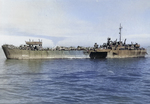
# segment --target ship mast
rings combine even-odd
[[[120,33],[119,31],[120,37],[120,43],[121,41],[121,29],[124,27],[121,27],[121,22],[120,24],[120,28],[119,26]]]

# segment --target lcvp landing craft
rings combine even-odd
[[[121,30],[122,28],[120,24],[120,41],[111,41],[111,37],[107,39],[107,43],[103,43],[103,45],[99,45],[101,46],[99,48],[96,42],[94,46],[95,47],[89,48],[91,47],[85,47],[78,46],[77,48],[73,47],[61,47],[57,46],[57,47],[52,49],[48,48],[42,48],[42,41],[26,41],[26,45],[22,45],[18,47],[17,47],[13,45],[4,44],[2,47],[3,50],[7,59],[42,59],[61,58],[90,58],[94,59],[99,58],[119,58],[138,57],[145,57],[145,56],[147,53],[145,49],[144,48],[140,48],[140,46],[138,43],[134,44],[126,44],[126,38],[124,42],[121,41]]]

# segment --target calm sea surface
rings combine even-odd
[[[94,60],[90,59],[62,59],[40,60],[7,60],[3,53],[0,49],[1,56],[0,54],[0,104],[44,104],[150,104],[150,55],[148,55],[144,58],[136,58],[114,59],[98,59]]]

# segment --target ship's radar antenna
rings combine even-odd
[[[121,22],[120,24],[120,28],[119,26],[120,33],[119,31],[120,37],[120,42],[121,40],[121,29],[124,27],[121,26]]]

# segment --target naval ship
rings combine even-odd
[[[20,45],[19,47],[13,46],[15,45],[10,45],[6,44],[2,45],[2,48],[4,52],[7,59],[41,59],[58,58],[89,58],[89,54],[87,50],[91,50],[90,47],[86,47],[78,46],[77,48],[70,46],[72,47],[68,47],[58,46],[54,48],[43,48],[42,46],[42,42],[41,40],[37,41],[33,41],[29,40],[30,41],[25,41],[26,44],[24,45]]]
[[[73,47],[68,47],[58,46],[54,48],[43,48],[42,46],[42,42],[41,40],[37,41],[33,41],[29,40],[30,41],[25,41],[26,45],[22,45],[18,47],[11,45],[6,44],[2,45],[2,48],[4,52],[7,59],[42,59],[61,58],[89,58],[93,59],[102,58],[119,58],[138,57],[145,57],[146,53],[147,55],[146,49],[142,48],[139,47],[141,46],[137,43],[133,44],[134,43],[128,44],[126,44],[126,38],[124,42],[121,41],[121,30],[122,28],[120,23],[120,29],[119,27],[120,33],[119,31],[120,37],[120,41],[114,40],[116,41],[111,41],[111,37],[107,39],[107,43],[103,43],[103,45],[98,46],[97,42],[96,44],[95,42],[94,47],[84,47],[78,46],[77,48]]]
[[[131,44],[126,44],[126,38],[123,43],[123,41],[121,41],[121,31],[122,27],[120,23],[119,31],[120,29],[119,35],[120,33],[120,38],[118,42],[117,39],[115,41],[111,41],[111,38],[109,38],[107,39],[107,43],[103,43],[103,45],[99,45],[101,46],[99,48],[97,43],[95,43],[94,48],[94,50],[91,50],[90,53],[90,58],[94,59],[97,58],[122,58],[137,57],[146,57],[144,56],[148,53],[147,52],[145,48],[140,48],[140,45],[137,43],[133,44],[131,41]]]

